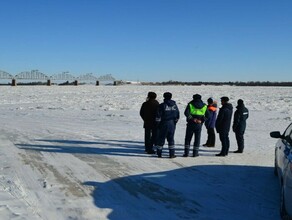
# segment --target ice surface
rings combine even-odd
[[[119,86],[101,86],[85,85],[64,87],[58,86],[34,86],[0,87],[0,119],[1,123],[0,144],[0,219],[155,219],[279,219],[279,187],[277,178],[273,176],[274,150],[275,139],[269,137],[269,131],[278,130],[282,132],[292,122],[292,88],[276,87],[189,86],[141,86],[137,85]],[[221,96],[229,96],[234,108],[238,98],[243,99],[250,111],[245,138],[245,152],[241,154],[230,153],[228,157],[220,158],[213,156],[220,151],[221,146],[218,135],[215,148],[200,148],[200,158],[182,158],[186,125],[183,113],[185,106],[195,93],[200,93],[205,102],[210,96],[219,101]],[[181,113],[181,118],[177,125],[175,137],[177,159],[167,159],[167,146],[164,146],[164,158],[160,159],[144,153],[144,132],[139,112],[149,90],[158,93],[158,101],[162,102],[162,94],[167,91],[173,93],[173,98],[177,103]],[[231,151],[237,149],[234,133],[230,132]],[[201,145],[206,141],[206,128],[202,129]]]

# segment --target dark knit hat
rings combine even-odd
[[[193,95],[193,100],[201,100],[201,96],[202,95],[197,94]]]
[[[212,104],[214,101],[212,97],[211,97],[209,98],[208,98],[207,102],[208,104]]]
[[[221,97],[221,101],[223,101],[228,102],[229,100],[230,99],[226,96],[222,96],[224,97]]]
[[[148,92],[148,96],[146,96],[150,99],[156,99],[157,95],[155,92]]]
[[[237,104],[239,105],[243,105],[244,103],[245,102],[241,99],[238,99]]]
[[[172,94],[169,92],[165,92],[163,95],[164,99],[170,100],[172,98]]]

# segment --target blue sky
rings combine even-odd
[[[98,76],[111,73],[115,78],[123,80],[156,81],[166,81],[170,80],[187,81],[292,81],[292,0],[135,0],[1,0],[0,5],[0,69],[14,75],[24,71],[36,69],[48,75],[57,74],[67,70],[74,75],[81,75],[87,73],[93,73]]]

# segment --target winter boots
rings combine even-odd
[[[162,148],[159,148],[158,146],[157,150],[157,154],[158,158],[161,158],[162,156]]]
[[[170,147],[172,148],[169,148],[169,158],[176,158],[175,152],[175,148],[174,147]],[[157,154],[158,158],[162,158],[162,147],[157,147]]]
[[[169,148],[169,158],[175,158],[176,157],[175,154],[175,149],[173,148]]]
[[[194,147],[193,152],[193,157],[198,157],[199,155],[199,147]]]
[[[184,151],[183,157],[188,157],[189,155],[190,146],[185,146]]]
[[[207,144],[208,143],[204,144],[201,146],[208,147],[215,147],[215,145]]]
[[[185,146],[184,151],[183,157],[188,157],[189,155],[190,146]],[[194,147],[193,152],[193,157],[198,157],[199,155],[199,147]]]

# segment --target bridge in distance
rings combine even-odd
[[[92,82],[96,82],[96,86],[97,84],[98,86],[100,81],[112,81],[115,85],[117,81],[111,74],[109,74],[103,75],[98,77],[91,73],[84,74],[79,76],[75,76],[68,73],[70,72],[64,72],[50,76],[48,76],[45,74],[37,70],[27,71],[22,72],[14,76],[14,75],[10,74],[7,72],[0,70],[0,79],[8,79],[12,80],[12,86],[16,86],[17,85],[17,81],[24,80],[36,80],[41,81],[45,80],[47,81],[47,85],[51,85],[52,80],[53,81],[73,81],[75,86],[79,84],[77,83],[81,81]]]

